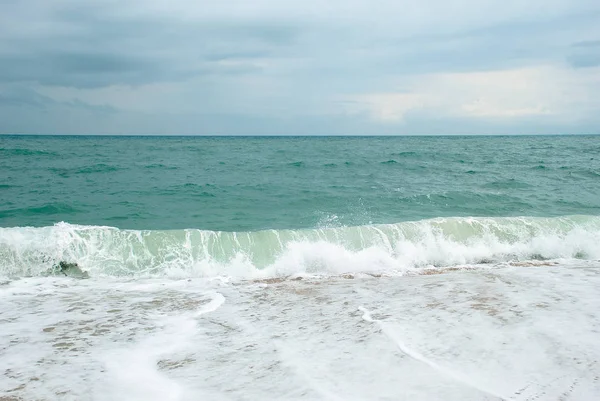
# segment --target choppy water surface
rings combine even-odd
[[[476,137],[242,138],[4,137],[0,136],[0,226],[44,226],[63,221],[73,224],[111,226],[132,229],[162,230],[191,228],[215,231],[248,231],[394,223],[442,217],[467,217],[594,215],[600,214],[600,136],[518,137]]]

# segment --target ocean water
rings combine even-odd
[[[86,137],[0,136],[0,400],[483,400],[595,400],[600,398],[600,141],[600,136],[404,137]],[[76,263],[90,278],[58,271],[59,262]]]

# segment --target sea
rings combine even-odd
[[[600,136],[570,135],[552,136],[257,137],[5,136],[0,136],[0,401],[91,400],[159,401],[311,400],[600,400]]]

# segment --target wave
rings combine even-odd
[[[151,163],[153,164],[145,165],[144,168],[146,169],[150,169],[169,170],[176,170],[180,167],[167,165],[160,163]]]
[[[49,168],[49,170],[54,172],[58,175],[62,177],[67,178],[73,175],[77,175],[82,174],[82,175],[98,173],[109,173],[117,171],[121,169],[119,167],[102,163],[101,163],[91,165],[82,167],[70,168]]]
[[[524,182],[519,181],[513,178],[514,179],[500,180],[491,182],[484,185],[484,187],[494,189],[517,189],[528,188],[532,186]]]
[[[392,156],[407,157],[418,157],[420,156],[419,153],[412,151],[402,151],[404,152],[400,152],[392,153]]]
[[[600,259],[600,216],[566,216],[551,218],[519,217],[487,218],[441,218],[392,224],[298,230],[270,230],[251,232],[222,232],[198,230],[124,230],[112,227],[84,226],[61,223],[42,228],[26,227],[0,228],[0,275],[16,277],[41,275],[60,261],[78,264],[93,276],[143,276],[208,277],[225,276],[255,278],[273,277],[297,274],[339,274],[355,272],[390,272],[403,273],[433,267],[438,268],[517,261],[564,259]]]
[[[0,154],[3,154],[5,156],[57,156],[57,153],[43,150],[30,149],[22,148],[0,148]]]
[[[27,216],[52,215],[64,213],[75,213],[81,210],[75,208],[68,204],[59,202],[55,203],[49,203],[42,206],[26,208],[21,208],[5,210],[4,211],[0,210],[0,218],[9,217],[13,217],[18,215]]]

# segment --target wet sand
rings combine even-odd
[[[22,279],[0,286],[0,401],[33,400],[386,400],[600,400],[600,296],[600,268],[594,265],[564,266],[534,262],[496,269],[464,269],[409,276],[350,275],[242,281],[216,280],[122,280]]]

